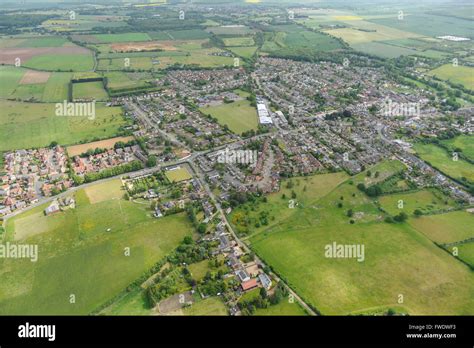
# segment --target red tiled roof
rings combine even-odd
[[[243,282],[241,285],[243,290],[245,291],[253,288],[257,286],[258,285],[257,280],[256,278]]]

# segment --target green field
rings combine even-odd
[[[474,222],[474,215],[465,211],[456,211],[438,215],[421,216],[417,218],[413,218],[409,220],[410,225],[427,236],[430,239],[440,244],[451,243],[465,240],[474,237],[474,231],[472,227]]]
[[[461,150],[462,154],[466,156],[468,158],[472,160],[474,160],[474,136],[465,135],[461,135],[454,138],[447,140],[443,140],[442,143],[450,147],[453,151],[457,151]]]
[[[257,49],[257,46],[252,46],[248,47],[231,47],[228,49],[236,55],[245,58],[251,58],[255,53]]]
[[[232,38],[224,38],[223,41],[225,45],[225,46],[229,47],[236,46],[253,46],[255,43],[252,37],[236,37]]]
[[[114,43],[127,42],[131,42],[150,41],[151,39],[149,35],[145,33],[123,33],[119,34],[97,34],[93,36],[98,39],[100,43]]]
[[[474,242],[470,241],[472,242],[466,243],[464,243],[456,246],[457,248],[458,255],[457,257],[467,263],[474,269]],[[453,251],[453,247],[451,247],[447,249],[451,251]]]
[[[189,172],[185,167],[179,167],[181,168],[166,171],[165,175],[170,182],[178,182],[187,180],[192,179],[192,175]]]
[[[61,102],[68,99],[68,94],[69,82],[71,78],[72,73],[60,72],[53,72],[47,82],[43,92],[42,101],[45,102]]]
[[[40,253],[38,263],[32,263],[28,260],[5,259],[0,261],[2,282],[0,284],[0,312],[4,314],[87,314],[117,294],[175,248],[185,236],[192,234],[192,227],[184,214],[170,216],[159,219],[153,219],[148,207],[120,199],[104,200],[94,204],[90,202],[86,192],[82,190],[76,193],[77,208],[46,217],[41,212],[46,206],[38,207],[11,219],[7,224],[7,233],[11,235],[24,225],[21,221],[34,215],[34,225],[48,226],[47,231],[27,238],[21,242],[38,244]],[[70,304],[69,300],[71,293],[76,296],[76,304]],[[130,256],[125,256],[125,248],[130,248]]]
[[[461,159],[454,161],[452,157],[444,149],[433,144],[427,144],[417,143],[413,146],[417,153],[423,160],[428,162],[435,167],[444,173],[456,179],[461,180],[464,178],[471,182],[474,182],[474,166],[471,164]]]
[[[217,297],[211,297],[195,302],[189,307],[184,308],[182,311],[183,314],[189,316],[224,316],[228,315],[227,309],[221,299]]]
[[[103,101],[108,100],[108,95],[103,86],[103,83],[100,81],[91,82],[73,83],[73,100],[90,100]]]
[[[151,309],[147,308],[143,293],[141,289],[136,289],[132,291],[127,293],[121,298],[108,307],[99,314],[104,315],[114,315],[143,316],[152,315],[153,313]]]
[[[32,57],[23,63],[23,66],[38,70],[51,71],[88,71],[94,69],[94,60],[92,54],[88,54],[74,55],[70,54],[54,55],[46,54]]]
[[[259,316],[303,316],[307,315],[306,311],[295,301],[294,303],[290,303],[286,298],[281,300],[278,304],[270,306],[266,308],[257,308],[254,315]]]
[[[0,66],[0,75],[2,82],[0,85],[0,98],[6,98],[10,96],[18,85],[25,72],[25,69],[8,66]]]
[[[228,104],[224,104],[216,106],[204,107],[200,108],[201,112],[206,115],[210,115],[218,120],[219,123],[223,125],[227,125],[231,131],[237,134],[241,134],[246,131],[258,129],[258,118],[256,108],[250,105],[250,101],[243,99]],[[240,95],[245,98],[248,94],[240,92]]]
[[[445,64],[435,69],[430,71],[429,74],[437,77],[441,79],[456,83],[462,84],[465,87],[474,90],[474,68],[466,66],[454,66],[451,64]]]
[[[452,199],[446,198],[440,191],[433,189],[428,189],[419,191],[407,193],[402,193],[387,195],[378,198],[383,209],[392,215],[396,215],[402,212],[404,212],[409,215],[413,214],[414,210],[418,209],[425,214],[432,213],[437,211],[454,207],[455,205]],[[402,208],[398,208],[400,201],[403,202]]]
[[[118,134],[120,127],[127,124],[120,107],[107,107],[101,104],[96,104],[96,116],[94,120],[90,120],[86,117],[74,117],[56,116],[55,104],[21,103],[10,101],[1,101],[0,105],[2,109],[0,116],[0,151],[48,146],[53,140],[63,145],[70,145],[82,142],[89,142],[98,139],[110,138]]]
[[[366,173],[362,173],[335,187],[321,197],[317,194],[313,199],[309,198],[281,222],[250,236],[251,247],[308,302],[312,304],[324,314],[343,314],[367,312],[377,309],[398,306],[398,295],[403,293],[404,299],[403,307],[411,314],[474,314],[474,302],[472,297],[474,278],[470,270],[435,245],[430,240],[406,223],[392,224],[383,222],[383,215],[377,208],[373,201],[355,187],[357,182],[365,181]],[[362,263],[354,259],[335,259],[325,257],[325,246],[334,242],[341,244],[364,244],[365,258]],[[349,223],[348,209],[353,209],[353,224]]]

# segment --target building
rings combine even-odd
[[[273,123],[272,118],[271,118],[267,109],[266,105],[262,103],[258,103],[257,106],[257,110],[260,124],[271,124]]]
[[[257,279],[256,278],[252,278],[254,279],[251,279],[242,283],[241,286],[243,291],[251,290],[252,289],[257,287],[258,285]]]
[[[242,283],[246,282],[250,280],[250,277],[245,270],[240,270],[236,272],[236,273],[239,279]]]
[[[263,287],[267,290],[269,290],[270,289],[272,284],[271,279],[264,273],[260,273],[258,277]]]
[[[45,215],[51,215],[60,211],[59,205],[55,202],[53,203],[45,209]]]

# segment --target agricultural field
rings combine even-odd
[[[154,220],[148,207],[118,198],[110,199],[108,193],[110,186],[97,190],[105,195],[92,204],[88,193],[83,190],[76,192],[76,208],[45,217],[42,211],[47,205],[40,206],[9,220],[7,224],[7,234],[12,235],[19,232],[19,228],[27,226],[45,226],[45,230],[41,233],[27,238],[22,241],[39,245],[40,255],[38,262],[7,260],[0,261],[2,277],[5,281],[0,284],[0,311],[5,314],[87,314],[114,296],[175,248],[185,236],[192,234],[192,228],[185,215],[181,214]],[[76,303],[72,306],[68,300],[71,294],[76,294]],[[125,256],[124,251],[126,247],[130,248],[130,256]],[[120,190],[120,183],[115,183],[115,190]],[[23,219],[29,219],[28,224],[22,223]]]
[[[134,291],[128,292],[121,298],[105,309],[99,313],[102,315],[110,315],[114,316],[123,315],[143,316],[152,315],[153,313],[152,309],[148,308],[145,301],[142,290],[140,289],[135,289]]]
[[[89,82],[73,83],[73,100],[88,100],[105,101],[109,99],[108,95],[103,86],[103,82],[99,81],[95,81],[93,82]]]
[[[0,88],[0,98],[7,99],[12,99],[30,101],[53,102],[61,102],[67,99],[68,89],[68,85],[72,74],[65,72],[48,72],[32,70],[18,67],[6,66],[0,66],[0,74],[5,82]]]
[[[200,108],[201,112],[206,115],[210,115],[218,120],[219,123],[223,125],[227,125],[231,131],[237,134],[241,134],[252,129],[255,130],[258,128],[258,115],[255,107],[251,106],[249,101],[246,99],[242,99],[231,103],[214,106],[208,106]],[[242,98],[246,98],[249,95],[241,91],[239,94]]]
[[[325,33],[309,31],[310,30],[305,31],[296,25],[278,25],[271,28],[273,31],[265,35],[266,39],[261,51],[271,53],[280,51],[290,53],[295,53],[295,50],[301,50],[306,52],[325,51],[330,51],[343,48],[340,42]]]
[[[0,151],[6,150],[48,146],[53,140],[62,145],[69,145],[112,137],[118,135],[120,127],[129,124],[124,118],[122,109],[118,107],[107,107],[101,104],[96,104],[96,114],[93,120],[86,117],[56,116],[55,104],[21,103],[10,101],[1,101],[0,105],[3,111],[0,115]]]
[[[92,54],[88,53],[83,55],[82,53],[81,58],[74,54],[60,54],[62,55],[48,54],[38,55],[33,57],[29,59],[24,62],[23,66],[38,70],[51,71],[88,71],[94,69],[94,60]]]
[[[457,242],[465,240],[474,237],[474,231],[472,227],[474,222],[474,214],[464,211],[454,211],[449,213],[434,215],[422,216],[410,219],[409,224],[417,230],[425,235],[430,239],[437,243],[442,244]]]
[[[240,36],[251,35],[255,33],[256,32],[252,29],[246,26],[242,25],[227,25],[225,26],[213,26],[206,29],[207,31],[216,35],[229,36],[235,36],[239,35]]]
[[[385,195],[379,198],[380,205],[386,212],[393,216],[405,211],[406,215],[412,215],[415,210],[419,210],[424,214],[428,214],[452,208],[456,206],[454,201],[448,198],[438,190],[434,189],[427,189],[414,192]]]
[[[277,225],[272,226],[250,238],[251,247],[308,302],[312,304],[324,314],[347,314],[371,311],[375,308],[397,306],[397,295],[403,293],[405,300],[403,307],[409,314],[465,314],[474,312],[474,304],[471,295],[474,285],[474,278],[469,270],[406,223],[392,224],[383,222],[383,217],[373,202],[354,187],[354,183],[362,181],[366,173],[362,173],[338,186],[322,197],[318,197],[294,210],[292,214]],[[363,263],[354,259],[333,259],[325,257],[325,246],[335,242],[342,244],[364,244],[365,256]],[[348,208],[353,210],[355,223],[349,223],[346,214]],[[342,202],[341,209],[336,206],[337,202]],[[417,272],[411,271],[416,266]]]
[[[248,47],[230,47],[228,48],[230,51],[236,55],[244,58],[249,59],[254,55],[257,50],[257,46],[252,46]]]
[[[231,38],[224,38],[223,41],[226,47],[233,47],[248,46],[252,46],[256,45],[252,37],[235,37]]]
[[[433,144],[425,144],[418,143],[413,146],[417,153],[423,160],[428,162],[442,172],[458,180],[463,180],[463,177],[470,182],[474,182],[474,165],[471,164],[461,159],[454,161],[452,157],[444,149]]]
[[[451,64],[445,64],[429,72],[430,75],[455,83],[458,83],[469,89],[474,90],[474,68],[466,66],[454,66]]]
[[[187,167],[177,167],[176,169],[168,170],[164,173],[170,182],[179,182],[192,179],[192,176],[186,168]]]
[[[70,157],[76,156],[86,152],[90,149],[94,150],[94,149],[98,148],[103,149],[109,149],[113,148],[116,143],[121,142],[127,143],[129,141],[135,139],[131,136],[126,137],[118,137],[89,143],[70,146],[66,149]]]

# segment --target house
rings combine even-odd
[[[260,281],[260,282],[265,289],[268,290],[271,288],[272,283],[270,278],[264,273],[260,273],[258,277]]]
[[[250,280],[250,277],[245,270],[240,270],[236,272],[236,274],[241,282],[243,283]]]
[[[257,287],[258,285],[257,279],[255,278],[249,280],[248,281],[242,282],[241,286],[243,291],[251,290],[252,289]]]
[[[44,210],[45,214],[46,215],[50,215],[56,213],[60,211],[59,205],[55,202],[54,202]]]

